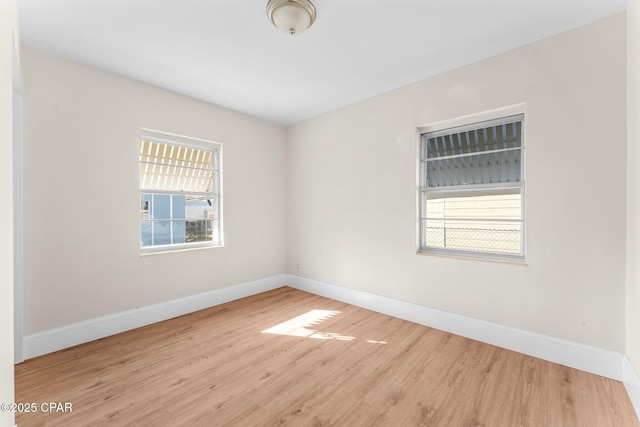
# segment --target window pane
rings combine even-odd
[[[426,218],[423,222],[424,231],[423,244],[430,247],[445,248],[496,253],[515,254],[521,254],[522,224],[522,210],[520,189],[510,189],[499,192],[495,191],[434,194],[427,193],[426,208]]]
[[[174,244],[185,243],[186,241],[186,226],[184,221],[173,221],[173,242]]]
[[[171,200],[169,195],[155,194],[153,196],[151,207],[151,217],[154,219],[170,219],[170,202]]]
[[[196,220],[214,218],[214,210],[215,208],[214,199],[209,199],[202,197],[193,196],[189,196],[186,200],[186,218]]]
[[[171,243],[171,232],[170,221],[155,221],[153,228],[153,245],[165,245]]]
[[[141,221],[141,246],[143,247],[152,245],[152,222],[150,221]]]
[[[186,196],[182,195],[172,195],[172,202],[173,203],[172,210],[172,219],[185,219],[185,212]]]
[[[453,220],[439,221],[427,221],[426,228],[426,245],[432,247],[510,254],[519,254],[521,250],[521,244],[522,224],[510,222],[478,222]]]
[[[506,190],[492,191],[460,192],[458,193],[427,193],[427,217],[431,219],[505,219],[520,220],[522,213],[521,196],[519,188]]]
[[[438,247],[442,248],[446,247],[445,242],[445,222],[437,220],[423,220],[423,226],[425,231],[424,235],[423,246]]]
[[[519,157],[519,151],[502,151],[493,153],[481,154],[443,159],[428,160],[426,164],[427,172],[427,179],[429,187],[450,186],[477,184],[519,182],[521,178],[521,167]]]
[[[152,198],[150,194],[141,194],[140,205],[140,219],[142,220],[146,220],[150,219],[150,214],[151,200]]]
[[[212,240],[215,242],[220,242],[221,240],[220,231],[219,220],[215,219],[211,221],[212,233]]]
[[[195,242],[212,241],[213,237],[213,221],[207,220],[198,220],[194,221],[186,221],[186,242]]]

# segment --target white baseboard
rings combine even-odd
[[[619,381],[623,379],[622,369],[624,356],[620,353],[600,348],[476,319],[398,300],[288,274],[287,284],[294,288],[344,302],[395,317],[521,353]]]
[[[628,358],[625,356],[623,359],[623,382],[628,395],[632,403],[636,413],[640,420],[640,378],[632,366]]]
[[[286,285],[286,274],[267,278],[162,303],[130,310],[96,318],[58,328],[27,335],[24,338],[24,358],[28,359],[115,334],[172,318],[210,307],[278,288]]]

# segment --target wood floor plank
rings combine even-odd
[[[285,287],[26,361],[15,368],[16,402],[72,402],[72,413],[26,413],[17,415],[18,426],[370,426],[509,426],[640,427],[622,383],[342,303]],[[291,321],[304,316],[302,325]]]

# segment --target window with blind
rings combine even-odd
[[[424,252],[520,260],[524,259],[524,192],[523,169],[523,115],[516,115],[494,120],[421,134],[420,146],[420,251]]]
[[[221,144],[156,132],[147,131],[141,134],[139,141],[140,228],[140,244],[142,253],[222,245],[220,165],[221,161]]]

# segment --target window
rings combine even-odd
[[[150,131],[146,131],[141,134],[139,141],[140,229],[140,244],[142,253],[222,245],[221,202],[221,145],[216,143]]]
[[[420,252],[520,260],[524,259],[524,192],[523,169],[523,127],[524,114],[421,134],[420,143]]]

